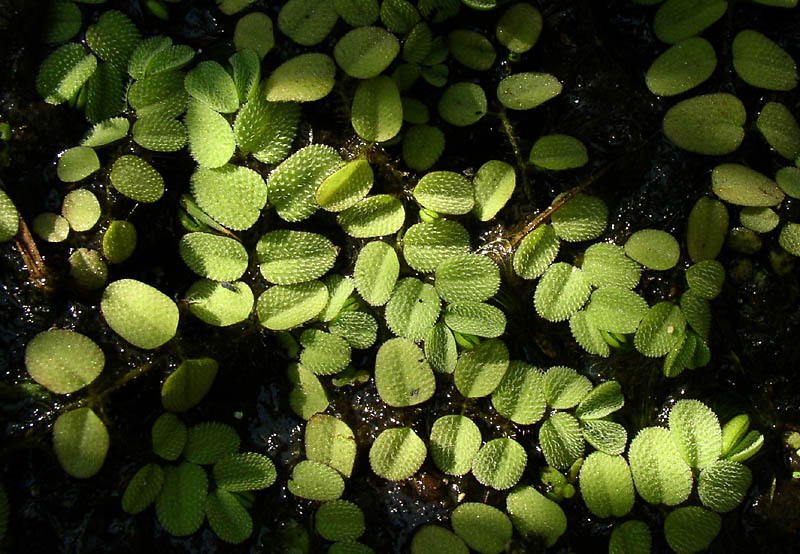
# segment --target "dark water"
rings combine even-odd
[[[214,331],[183,313],[180,337],[154,354],[128,348],[98,317],[99,294],[77,291],[66,278],[68,249],[95,239],[73,235],[66,245],[38,244],[50,274],[46,289],[33,285],[13,243],[0,244],[0,421],[3,427],[0,474],[11,499],[10,531],[2,547],[11,552],[287,552],[298,530],[309,529],[312,553],[328,548],[313,532],[314,502],[296,499],[285,487],[292,465],[303,458],[303,423],[288,407],[287,358],[254,321]],[[777,250],[776,233],[770,233],[761,252],[746,256],[724,250],[720,260],[730,272],[722,295],[714,301],[710,365],[668,381],[661,377],[661,361],[624,353],[602,361],[577,348],[565,324],[549,324],[535,315],[530,300],[534,285],[510,278],[497,298],[510,319],[507,341],[513,357],[542,366],[569,365],[597,380],[614,378],[621,382],[628,401],[619,419],[630,430],[656,423],[674,401],[683,397],[703,399],[725,419],[745,410],[766,439],[762,451],[750,463],[755,483],[745,503],[723,518],[723,527],[710,552],[795,552],[800,521],[800,488],[790,474],[800,463],[782,444],[783,433],[800,428],[800,288],[797,262],[781,275],[774,270],[769,254]],[[633,231],[646,227],[665,229],[684,242],[686,217],[695,200],[708,190],[710,170],[717,161],[676,149],[660,132],[660,119],[674,100],[654,98],[644,86],[643,73],[664,47],[652,38],[652,9],[623,2],[576,1],[539,1],[546,27],[538,44],[512,71],[549,71],[565,83],[562,95],[538,109],[511,115],[520,150],[526,155],[538,135],[557,132],[579,136],[590,150],[590,164],[574,172],[528,173],[529,184],[499,216],[500,225],[473,229],[475,237],[508,233],[557,195],[589,179],[595,179],[588,192],[602,196],[611,208],[607,236],[621,244]],[[243,439],[242,449],[265,453],[278,465],[278,482],[255,497],[253,537],[244,545],[232,546],[219,541],[207,525],[189,538],[173,538],[158,524],[153,508],[131,517],[120,509],[120,495],[135,470],[153,459],[149,429],[160,412],[160,384],[182,358],[202,355],[219,358],[222,370],[208,397],[187,416],[190,423],[216,419],[233,425]],[[361,540],[379,552],[405,552],[416,528],[429,521],[449,527],[449,515],[460,495],[503,507],[505,494],[486,490],[470,476],[446,479],[428,459],[414,478],[393,484],[372,473],[366,456],[370,442],[387,426],[409,425],[425,437],[437,417],[462,410],[479,423],[484,439],[512,435],[529,450],[529,464],[522,481],[534,483],[545,460],[535,446],[537,427],[516,426],[498,417],[485,398],[464,402],[448,377],[437,376],[437,394],[421,407],[394,410],[381,402],[373,383],[328,389],[332,412],[354,429],[359,451],[344,497],[357,503],[367,515],[367,532]],[[35,38],[42,18],[39,5],[21,0],[0,0],[0,122],[10,122],[14,135],[0,178],[27,222],[42,211],[59,211],[65,188],[55,175],[56,153],[77,144],[87,125],[81,113],[42,103],[33,86],[38,66],[49,50]],[[168,184],[166,197],[153,206],[137,206],[125,200],[104,207],[106,216],[130,219],[140,230],[135,257],[111,272],[110,281],[122,275],[147,281],[177,299],[195,278],[174,253],[181,233],[174,209],[192,168],[187,156],[152,156]],[[23,361],[25,343],[50,326],[73,329],[93,337],[107,354],[106,370],[88,391],[57,397],[30,385]],[[97,398],[111,435],[111,449],[101,473],[85,482],[66,476],[50,450],[50,428],[58,410],[88,397]],[[142,13],[138,2],[108,4],[125,10],[146,34],[170,34],[176,42],[203,49],[203,57],[227,59],[235,17],[224,17],[201,1],[178,4],[169,24]],[[713,77],[687,96],[722,90],[737,93],[748,108],[748,133],[743,146],[726,161],[759,160],[759,170],[772,175],[779,166],[754,127],[756,109],[774,95],[743,85],[730,70],[730,53],[718,47],[719,66]],[[762,30],[800,58],[800,22],[797,13],[737,3],[731,15],[704,35],[716,45],[725,44],[740,27]],[[474,170],[488,158],[511,159],[510,145],[499,137],[497,121],[488,117],[468,131],[448,134],[447,153],[436,169]],[[613,523],[594,518],[577,497],[563,504],[569,527],[552,552],[603,552]],[[305,122],[296,145],[312,140],[347,148],[353,134],[334,99],[303,107]],[[642,289],[650,303],[676,297],[684,287],[684,259],[675,270],[645,276]],[[665,551],[662,510],[639,500],[629,518],[647,521],[654,535],[654,552]],[[409,190],[416,178],[384,169],[385,186]],[[450,80],[496,79],[505,66],[486,76],[455,68]],[[782,220],[800,221],[798,201],[786,200],[779,210]],[[511,552],[539,552],[541,546],[515,537]],[[357,244],[350,242],[336,269],[349,271]],[[481,14],[463,13],[464,27],[484,27]],[[779,98],[799,115],[800,99],[794,91]],[[562,248],[560,258],[571,262],[587,245]],[[354,364],[370,371],[371,355],[354,356]],[[103,162],[136,148],[126,145],[101,157]],[[347,29],[339,23],[325,48]],[[261,233],[256,229],[242,239],[252,245]],[[82,7],[88,19],[100,12],[92,5]],[[263,289],[255,267],[247,277]],[[330,229],[330,222],[319,219],[320,233]],[[270,2],[255,3],[275,15]]]

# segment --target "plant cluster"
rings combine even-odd
[[[459,500],[446,519],[419,527],[410,543],[411,552],[504,552],[515,536],[551,548],[570,527],[563,504],[581,501],[593,516],[613,523],[608,552],[650,553],[653,532],[643,520],[625,520],[638,500],[662,507],[665,540],[677,554],[702,551],[718,536],[722,514],[740,506],[753,480],[746,464],[765,441],[744,412],[722,425],[710,407],[697,399],[680,399],[669,410],[667,427],[626,428],[616,417],[628,399],[648,391],[624,390],[617,380],[558,365],[533,364],[514,341],[513,315],[521,311],[504,294],[513,284],[532,283],[523,310],[542,324],[563,322],[587,355],[606,359],[629,354],[658,359],[665,379],[706,366],[711,359],[712,302],[725,287],[726,271],[717,259],[725,244],[741,253],[760,247],[761,235],[775,232],[786,255],[800,256],[800,223],[788,221],[779,207],[786,197],[800,198],[800,125],[778,96],[760,106],[756,127],[784,166],[771,178],[732,157],[713,165],[708,192],[694,203],[682,237],[654,228],[637,229],[619,243],[608,241],[609,208],[600,195],[587,192],[591,179],[559,195],[492,249],[475,236],[531,195],[533,176],[571,173],[589,164],[592,152],[579,138],[558,132],[525,138],[532,146],[524,156],[521,117],[563,93],[559,76],[531,70],[530,56],[547,21],[533,3],[486,0],[290,0],[267,10],[245,0],[218,0],[216,10],[237,18],[230,52],[201,52],[161,35],[144,37],[126,12],[106,9],[82,33],[84,8],[67,0],[52,2],[44,38],[55,47],[42,63],[35,86],[46,102],[82,110],[91,126],[79,144],[59,154],[56,173],[67,189],[60,213],[41,213],[30,226],[44,242],[61,242],[73,235],[70,278],[86,294],[96,294],[98,311],[109,328],[132,347],[148,351],[179,343],[188,317],[213,328],[245,332],[252,325],[287,353],[280,379],[292,384],[287,403],[304,424],[304,458],[287,469],[286,489],[297,499],[318,502],[313,527],[332,552],[374,552],[359,540],[368,531],[362,507],[344,497],[359,456],[382,481],[404,481],[416,476],[428,459],[444,478],[469,479],[499,494],[493,503],[476,494]],[[223,360],[185,358],[162,386],[163,413],[152,426],[152,452],[158,457],[121,482],[123,510],[135,515],[154,503],[159,523],[176,537],[195,533],[206,519],[221,540],[240,544],[252,536],[251,493],[272,486],[283,470],[262,453],[240,453],[238,432],[220,421],[187,424],[180,416],[202,401],[219,372],[232,373]],[[53,427],[53,450],[67,474],[87,479],[101,470],[110,444],[104,407],[91,386],[106,364],[103,351],[91,338],[70,329],[51,329],[38,334],[26,347],[25,364],[32,380],[58,395],[90,391],[77,407],[61,412]],[[717,68],[716,47],[700,35],[730,9],[724,0],[666,0],[653,12],[654,35],[671,46],[653,62],[644,79],[654,96],[679,96],[707,81]],[[175,251],[195,277],[176,298],[126,273],[126,262],[138,247],[134,222],[110,217],[110,205],[140,209],[179,198],[175,216],[184,230]],[[747,113],[742,100],[721,90],[680,100],[663,116],[663,134],[680,149],[709,156],[729,156],[743,143]],[[462,410],[438,416],[430,426],[387,420],[367,449],[359,448],[352,426],[330,407],[335,393],[372,382],[382,403],[395,410],[423,407],[444,391],[456,391]],[[733,71],[746,85],[779,93],[797,86],[797,67],[791,55],[757,30],[741,30],[730,41]],[[448,135],[491,124],[510,147],[507,159],[475,159],[470,173],[436,166],[448,153]],[[686,284],[668,298],[655,298],[642,284],[642,277],[678,269]],[[346,123],[334,140],[317,139],[306,116],[318,104]],[[19,216],[10,196],[0,189],[0,240],[17,236]],[[185,184],[164,178],[168,164],[186,153],[192,166]],[[467,406],[476,406],[506,423],[492,435]],[[157,18],[169,15],[165,3],[150,0],[145,5]],[[531,469],[534,450],[539,448],[547,466]],[[536,425],[535,445],[517,437]],[[730,210],[737,210],[741,226],[730,229]],[[796,1],[762,2],[794,9]],[[0,487],[0,532],[5,497]]]

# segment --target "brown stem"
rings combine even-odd
[[[24,219],[20,215],[19,222],[19,229],[15,239],[15,243],[19,251],[28,270],[31,280],[35,283],[41,286],[46,286],[46,267],[28,227]]]

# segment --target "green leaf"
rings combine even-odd
[[[310,418],[306,424],[304,441],[306,457],[310,460],[323,463],[335,469],[345,477],[350,478],[356,454],[356,444],[353,432],[345,422],[333,416],[324,414],[317,414]]]
[[[411,554],[438,554],[442,552],[446,552],[450,554],[469,554],[469,550],[463,540],[447,529],[434,525],[424,525],[418,529],[413,538],[411,544]]]
[[[184,234],[179,243],[179,254],[190,269],[202,277],[218,281],[233,281],[238,279],[244,274],[248,264],[248,253],[240,242],[232,238],[208,233],[195,232]]]
[[[81,146],[96,148],[97,147],[112,143],[125,137],[130,129],[130,124],[126,117],[114,117],[94,124],[81,141]]]
[[[758,452],[763,445],[764,441],[763,435],[757,431],[752,430],[742,439],[724,456],[731,461],[742,462],[750,458]]]
[[[36,89],[47,103],[56,105],[66,102],[74,97],[94,72],[97,66],[97,57],[87,53],[85,48],[81,44],[73,43],[67,43],[54,51],[42,64],[36,79]]]
[[[579,310],[572,315],[569,320],[570,330],[575,340],[588,352],[603,357],[608,357],[610,354],[610,346],[605,340],[599,328],[588,315],[586,310]]]
[[[693,261],[698,262],[704,260],[716,258],[721,250],[727,234],[729,221],[728,213],[724,204],[717,200],[705,196],[698,199],[689,215],[687,226],[687,247],[689,255]]]
[[[800,168],[796,167],[787,167],[779,170],[776,175],[776,182],[784,193],[791,198],[800,198]]]
[[[269,329],[277,331],[291,329],[298,326],[315,317],[324,309],[328,301],[328,291],[324,284],[318,280],[290,285],[276,285],[266,290],[257,300],[256,308],[261,324]]]
[[[574,369],[563,366],[554,366],[545,372],[542,381],[544,393],[547,403],[552,409],[568,409],[574,407],[585,398],[592,389],[592,385],[588,378],[577,373]]]
[[[692,37],[681,41],[675,44],[653,61],[645,76],[645,81],[648,88],[652,93],[661,96],[672,96],[681,94],[699,85],[708,79],[713,73],[717,64],[717,59],[713,46],[706,40],[700,37]]]
[[[723,266],[718,262],[714,260],[703,260],[693,265],[686,270],[686,275],[687,283],[692,291],[700,297],[707,299],[713,299],[721,293],[722,287],[725,277],[725,271]]]
[[[275,482],[277,475],[275,466],[271,459],[261,454],[250,452],[244,453],[233,453],[221,459],[214,465],[213,472],[214,478],[218,487],[227,491],[233,492],[259,490],[269,487]]]
[[[380,194],[367,197],[353,206],[339,213],[337,217],[337,222],[347,234],[355,238],[368,238],[388,235],[397,232],[403,224],[405,217],[405,213],[402,202],[394,196],[386,194]]]
[[[358,159],[347,163],[328,177],[320,184],[315,193],[316,202],[326,211],[339,212],[357,204],[369,192],[374,180],[373,171],[368,161],[364,159]]]
[[[411,226],[404,235],[403,243],[403,254],[407,263],[414,269],[420,272],[434,272],[439,263],[451,257],[468,253],[470,249],[470,241],[468,232],[460,223],[442,219],[432,223],[422,222]]]
[[[744,105],[737,97],[727,93],[712,93],[683,100],[670,108],[664,116],[663,129],[666,137],[679,147],[692,152],[709,155],[721,155],[728,154],[736,150],[743,140],[746,115]]]
[[[481,302],[493,296],[499,288],[500,282],[500,276],[498,267],[492,259],[482,254],[464,254],[447,259],[438,265],[435,272],[435,288],[444,302],[469,301]]]
[[[649,269],[663,271],[673,268],[677,264],[680,257],[680,247],[676,239],[667,232],[654,229],[644,229],[634,233],[629,237],[624,246],[625,252],[629,257],[645,266]]]
[[[661,427],[648,427],[639,431],[630,444],[628,458],[635,485],[640,496],[648,503],[655,504],[677,505],[686,500],[691,492],[693,481],[691,469],[681,456],[672,439],[670,431]]]
[[[396,407],[413,406],[426,401],[433,395],[435,388],[435,380],[433,372],[419,347],[409,340],[404,338],[394,338],[383,343],[379,349],[375,359],[375,383],[380,397],[386,404]]]
[[[159,522],[169,533],[175,536],[187,536],[198,530],[205,518],[205,503],[208,491],[208,479],[204,470],[198,465],[185,462],[177,466],[168,466],[164,468],[165,482],[156,500],[156,511]]]
[[[46,17],[44,28],[41,35],[43,40],[48,43],[53,43],[62,42],[71,39],[80,31],[82,23],[81,11],[73,2],[60,0],[50,2]],[[4,535],[0,532],[0,539]]]
[[[319,316],[320,321],[329,321],[335,318],[342,310],[350,298],[355,288],[355,283],[351,278],[338,274],[329,274],[324,280],[329,293],[329,298],[328,303],[323,311]]]
[[[721,453],[722,436],[719,421],[713,411],[700,401],[694,400],[680,400],[672,408],[669,415],[669,423],[672,439],[684,460],[693,468],[703,468],[711,464],[720,457]]]
[[[473,459],[481,447],[481,433],[476,424],[466,416],[458,415],[447,415],[439,418],[435,421],[431,429],[429,442],[431,455],[435,465],[443,472],[449,475],[463,475],[471,471]]]
[[[497,490],[506,490],[515,485],[521,477],[527,463],[527,454],[521,444],[512,439],[503,437],[491,440],[484,445],[473,458],[472,471],[476,479],[482,484]]]
[[[0,242],[10,241],[17,233],[19,226],[19,212],[11,199],[7,195],[4,190],[0,189]]]
[[[698,495],[702,503],[707,507],[716,512],[728,512],[734,509],[743,501],[752,482],[752,473],[746,466],[734,461],[721,459],[716,461],[702,470],[698,478]]]
[[[737,163],[725,163],[716,166],[712,172],[712,188],[715,194],[728,203],[744,206],[766,207],[778,205],[784,199],[784,194],[773,180],[754,170]]]
[[[540,316],[550,321],[554,322],[567,320],[574,313],[581,308],[589,297],[591,292],[591,285],[582,270],[567,263],[559,262],[549,266],[538,282],[534,295],[534,305],[537,312]]]
[[[53,213],[46,212],[40,214],[35,217],[32,223],[33,231],[47,242],[63,242],[67,237],[70,230],[69,222],[65,218]]]
[[[337,63],[349,76],[359,79],[370,79],[379,75],[387,68],[400,52],[400,44],[395,36],[383,28],[371,26],[362,26],[351,30],[342,37],[336,44],[334,48],[334,57]]]
[[[397,481],[404,480],[414,475],[424,462],[427,452],[425,444],[419,436],[409,427],[398,427],[384,430],[374,441],[369,452],[369,460],[371,468],[378,476],[391,481]]]
[[[576,242],[594,239],[600,236],[606,229],[608,213],[608,209],[604,201],[600,198],[582,193],[578,193],[561,206],[551,217],[551,223],[558,237],[569,242]]]
[[[254,303],[254,294],[246,282],[222,283],[205,279],[199,279],[187,290],[185,299],[192,314],[199,319],[210,325],[224,327],[239,323],[247,319],[252,311]]]
[[[387,325],[394,334],[417,342],[422,341],[439,318],[441,307],[441,301],[433,285],[423,282],[418,279],[410,277],[399,281],[386,305],[385,312],[385,320]]]
[[[413,190],[414,197],[421,206],[440,213],[457,215],[469,213],[474,205],[474,199],[472,185],[463,175],[448,171],[437,171],[428,173],[421,178]]]
[[[487,504],[472,502],[464,502],[455,509],[451,515],[451,521],[454,532],[473,550],[482,554],[498,554],[504,551],[512,536],[512,526],[508,516],[496,508]]]
[[[68,394],[80,390],[94,381],[102,371],[105,363],[105,356],[99,346],[90,338],[74,331],[59,329],[51,329],[38,334],[28,342],[25,351],[25,364],[29,374],[37,382],[49,390],[58,394]]]
[[[267,181],[268,191],[268,199],[282,219],[292,222],[302,221],[307,218],[317,210],[317,204],[315,198],[315,192],[325,178],[332,174],[341,163],[341,157],[332,147],[320,144],[313,144],[298,150],[274,169],[269,176]]]
[[[149,463],[138,470],[131,479],[124,492],[121,500],[122,508],[125,512],[133,515],[142,512],[155,501],[165,481],[165,477],[164,472],[160,466],[154,463]]]
[[[182,69],[185,66],[194,58],[195,52],[193,48],[185,45],[171,45],[154,53],[152,57],[147,62],[145,70],[145,76],[154,75],[163,72]],[[186,95],[186,91],[181,87],[180,92]],[[183,80],[183,73],[180,72],[181,80]]]
[[[747,83],[753,86],[770,90],[785,91],[794,89],[798,81],[797,65],[791,55],[774,42],[758,31],[748,29],[739,32],[734,39],[732,45],[733,66],[737,74]]]
[[[653,27],[657,38],[663,42],[676,43],[700,33],[721,18],[727,9],[727,2],[723,0],[667,0],[656,12],[653,22]]]
[[[388,29],[394,33],[399,34],[406,34],[419,22],[420,16],[417,10],[412,3],[407,0],[384,0],[381,5],[380,15],[381,20]]]
[[[321,43],[333,28],[338,18],[332,0],[290,0],[282,6],[278,16],[277,25],[281,32],[300,45],[309,46]]]
[[[64,151],[59,157],[57,165],[57,174],[60,180],[66,182],[76,182],[84,179],[96,171],[100,168],[100,163],[95,151],[91,148],[84,146],[77,146]]]
[[[506,328],[506,317],[502,311],[494,306],[480,302],[464,301],[452,303],[447,305],[444,312],[444,321],[452,330],[460,333],[492,338],[502,335]]]
[[[257,97],[265,103],[265,98],[260,92],[259,86],[261,77],[260,58],[254,49],[246,48],[242,50],[237,47],[237,52],[228,58],[232,71],[233,81],[237,92],[238,104],[244,104],[250,99]],[[240,19],[234,33],[234,42],[241,38],[239,31],[243,28],[242,21],[252,21],[258,25],[264,25],[263,29],[271,35],[272,28],[271,21],[265,14],[255,12]],[[257,48],[261,46],[253,45]]]
[[[238,54],[250,51],[254,54],[259,63],[274,46],[275,41],[272,21],[267,14],[259,12],[252,12],[245,15],[238,20],[234,32],[234,44]],[[240,95],[240,102],[246,98]]]
[[[778,240],[781,247],[792,255],[800,257],[800,223],[788,223],[781,229]]]
[[[323,275],[334,265],[337,251],[332,242],[322,235],[303,231],[283,230],[266,232],[259,240],[256,246],[256,250],[262,274],[269,282],[286,285],[310,281]]]
[[[434,165],[443,153],[445,146],[445,134],[437,127],[426,125],[413,125],[406,130],[403,137],[402,150],[404,164],[416,171],[425,171]],[[403,104],[404,118],[409,121],[405,100]]]
[[[652,306],[642,321],[634,337],[634,344],[637,350],[648,357],[659,357],[665,355],[681,338],[685,330],[686,320],[678,306],[671,302],[665,301]]]
[[[489,395],[496,389],[505,374],[509,364],[508,355],[508,349],[503,341],[496,339],[490,339],[481,342],[474,350],[463,352],[459,358],[454,374],[455,386],[461,394],[468,398],[476,398]]]
[[[779,215],[769,208],[763,207],[743,207],[740,212],[740,221],[742,225],[758,233],[767,233],[776,228],[780,221]]]
[[[326,553],[330,554],[375,554],[375,551],[371,548],[359,542],[347,540],[348,541],[339,541],[332,544]]]
[[[604,287],[593,292],[586,310],[587,317],[591,318],[591,323],[599,329],[612,333],[628,334],[636,332],[642,319],[647,313],[649,308],[646,301],[634,291],[616,287]]]
[[[171,339],[176,334],[179,315],[175,302],[157,289],[137,280],[129,279],[121,279],[108,285],[102,294],[101,311],[109,327],[127,341],[137,347],[148,350],[157,348]]]
[[[172,413],[167,412],[160,415],[153,424],[151,432],[152,436],[152,447],[155,454],[168,461],[174,461],[178,459],[184,450],[188,436],[188,431],[186,425],[176,416]]]
[[[504,78],[498,83],[496,94],[498,99],[506,108],[514,110],[526,110],[534,108],[559,95],[562,90],[562,84],[555,76],[546,73],[530,72],[523,72],[514,74]]]
[[[539,442],[548,465],[561,470],[567,469],[579,458],[584,454],[584,441],[580,426],[576,418],[565,412],[557,412],[543,422],[538,435]]]
[[[429,331],[424,343],[425,355],[434,370],[441,373],[452,373],[456,366],[458,356],[457,345],[452,332],[442,320],[433,326]]]
[[[745,435],[749,429],[750,419],[747,414],[739,414],[728,421],[722,428],[721,456],[725,457],[733,448]]]
[[[632,290],[639,282],[642,271],[640,265],[626,255],[624,248],[608,243],[595,243],[585,250],[582,269],[593,286],[598,287],[618,287]]]
[[[173,412],[185,412],[199,403],[209,391],[216,377],[219,365],[215,359],[204,357],[206,358],[186,359],[167,378],[161,388],[161,401],[164,409]]]
[[[331,91],[335,83],[336,66],[333,60],[328,55],[320,53],[305,53],[290,59],[278,66],[269,76],[264,85],[264,94],[269,102],[310,102],[326,97]]]
[[[160,115],[168,117],[177,117],[186,111],[189,101],[189,96],[183,87],[184,77],[182,71],[172,70],[152,74],[132,84],[128,90],[127,100],[130,106],[136,111],[138,116],[149,115]]]
[[[120,114],[125,107],[125,103],[123,87],[123,80],[124,72],[108,63],[100,62],[95,71],[89,79],[86,86],[87,99],[85,111],[88,121],[96,123]]]
[[[300,417],[307,420],[316,414],[325,410],[328,406],[328,399],[326,393],[319,380],[315,375],[298,363],[294,363],[289,366],[287,370],[287,374],[290,381],[295,385],[290,394],[289,399],[292,410]]]
[[[174,152],[183,148],[187,141],[187,133],[185,125],[177,120],[160,114],[143,116],[137,119],[132,130],[132,135],[135,142],[148,150],[160,152]]]
[[[791,111],[783,104],[776,102],[767,102],[762,109],[757,119],[756,124],[759,130],[771,147],[782,156],[790,160],[795,160],[800,154],[800,126]]]
[[[644,522],[637,520],[629,520],[615,527],[611,534],[609,545],[609,554],[650,554],[651,550],[652,540],[650,530]]]
[[[53,448],[57,459],[64,470],[74,477],[82,479],[92,477],[100,471],[105,460],[109,445],[109,434],[104,424],[96,414],[87,406],[62,413],[56,420],[53,426]]]
[[[247,167],[229,164],[216,168],[197,167],[191,177],[191,192],[199,207],[216,221],[232,230],[244,230],[253,226],[260,216],[267,200],[267,186],[259,173]]]
[[[226,542],[234,544],[242,543],[252,534],[253,524],[251,516],[238,500],[236,496],[223,489],[216,489],[207,496],[205,503],[205,512],[211,527],[219,538]]]
[[[344,311],[328,323],[328,328],[331,333],[342,336],[352,348],[363,349],[370,348],[374,343],[377,337],[378,324],[373,316],[366,312],[354,311]]]
[[[551,225],[543,225],[536,228],[523,238],[514,254],[513,267],[515,272],[524,279],[536,279],[545,272],[555,259],[559,251],[560,241]]]
[[[211,168],[220,167],[227,163],[232,157],[236,147],[235,138],[230,124],[223,116],[198,100],[191,99],[189,103],[185,118],[190,153],[192,157],[199,165]]]
[[[433,33],[429,25],[422,20],[413,27],[407,36],[403,44],[402,53],[403,60],[415,64],[423,64],[432,51],[434,43]]]
[[[321,505],[315,514],[315,528],[318,534],[327,541],[357,540],[366,530],[363,511],[355,504],[346,500],[334,500]]]
[[[530,486],[522,486],[513,490],[508,494],[506,502],[506,509],[514,526],[522,536],[526,537],[531,535],[541,537],[547,547],[551,547],[566,530],[567,526],[567,521],[565,513],[559,505],[546,497]]]
[[[217,422],[203,422],[189,428],[188,436],[183,458],[189,462],[204,465],[214,464],[231,454],[238,451],[240,440],[238,435],[233,427]]]
[[[266,164],[276,164],[285,159],[292,151],[292,147],[298,128],[301,113],[300,104],[293,102],[267,102],[266,111],[267,122],[259,139],[259,145],[265,144],[261,149],[253,153],[253,157]]]
[[[606,381],[593,388],[581,401],[575,411],[575,416],[583,420],[596,420],[605,417],[614,412],[622,408],[624,401],[620,385],[617,381]]]
[[[153,166],[138,156],[130,155],[124,155],[116,159],[111,169],[110,178],[111,183],[121,194],[138,202],[153,203],[160,199],[164,192],[165,186],[163,178]]]
[[[379,75],[369,79],[361,81],[357,87],[353,99],[351,109],[351,122],[357,134],[367,142],[381,142],[389,140],[398,134],[402,125],[402,103],[397,85],[389,76]],[[352,31],[356,32],[363,28]]]
[[[529,364],[519,361],[511,361],[507,371],[500,383],[492,394],[492,404],[501,415],[521,425],[530,425],[540,420],[545,413],[546,405],[542,372]]]
[[[475,205],[472,213],[481,221],[488,221],[494,218],[499,211],[505,206],[515,190],[516,176],[513,166],[500,160],[491,160],[484,163],[477,171],[473,179]]]
[[[129,60],[127,71],[130,76],[135,79],[141,79],[145,77],[148,65],[153,59],[155,55],[168,49],[172,46],[172,39],[164,36],[153,36],[145,39],[138,43]]]
[[[529,163],[550,170],[562,170],[580,167],[588,163],[588,153],[586,147],[580,140],[568,135],[555,134],[543,136],[537,139],[532,148],[529,157]]]
[[[496,55],[494,48],[489,40],[481,34],[477,32],[465,29],[457,29],[449,33],[448,37],[448,41],[450,52],[454,59],[461,64],[470,69],[478,71],[484,71],[490,69],[494,63]]]
[[[500,17],[496,26],[496,36],[499,42],[512,52],[518,54],[524,53],[531,49],[537,42],[543,27],[543,19],[539,10],[530,4],[520,2],[509,7]],[[492,8],[496,5],[496,1],[479,0],[481,4]]]
[[[141,40],[141,34],[129,17],[118,10],[110,10],[103,13],[95,24],[89,26],[86,31],[86,43],[97,55],[101,59],[108,62],[122,72],[127,71],[129,59]]]
[[[593,452],[585,460],[580,469],[580,486],[581,494],[588,509],[599,518],[614,517],[623,517],[633,508],[634,498],[634,489],[630,470],[626,461],[622,456],[611,456],[602,452]]]
[[[593,447],[612,456],[622,454],[625,449],[627,442],[627,432],[625,428],[617,422],[602,420],[582,420],[581,424],[584,439]]]
[[[318,329],[305,329],[300,338],[300,343],[303,347],[300,357],[300,361],[308,370],[317,375],[333,375],[343,370],[350,363],[351,355],[350,347],[343,338]]]
[[[706,549],[717,536],[721,527],[721,519],[719,515],[697,506],[688,506],[679,508],[668,514],[664,522],[664,535],[670,547],[677,554],[692,554]]]
[[[334,8],[340,17],[349,25],[353,27],[368,25],[372,24],[378,19],[380,11],[378,0],[333,0],[333,4]]]
[[[483,117],[487,111],[487,99],[484,91],[479,85],[469,82],[460,82],[452,85],[445,90],[439,100],[438,109],[439,114],[444,120],[452,125],[460,127],[467,126],[475,123]]]

